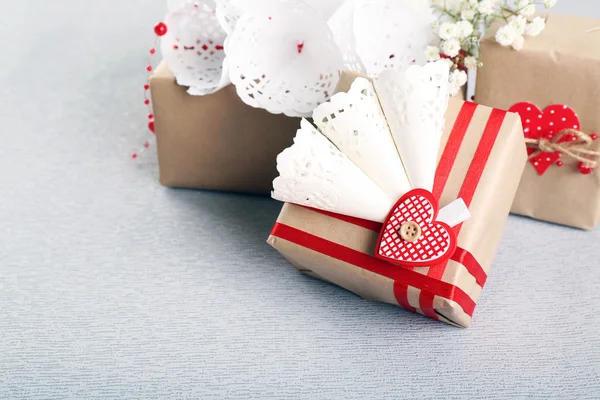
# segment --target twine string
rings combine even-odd
[[[543,152],[548,152],[552,153],[557,151],[573,159],[584,163],[591,168],[596,168],[599,164],[597,160],[600,156],[600,152],[588,149],[593,140],[591,136],[574,129],[565,129],[551,139],[542,138],[538,139],[527,138],[526,143],[529,147],[538,150],[529,157],[532,158]],[[577,140],[560,142],[565,135],[573,135]]]

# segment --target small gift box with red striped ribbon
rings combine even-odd
[[[369,164],[368,159],[377,126],[397,130],[393,113],[387,104],[403,109],[399,104],[405,100],[414,106],[418,96],[407,93],[393,98],[394,102],[388,103],[383,92],[392,85],[385,79],[373,85],[388,124],[366,125],[353,115],[346,127],[339,121],[349,113],[371,117],[377,113],[356,98],[344,107],[339,103],[347,97],[332,98],[333,105],[323,113],[315,112],[314,120],[320,132],[330,140],[328,150],[322,153],[312,141],[318,132],[307,133],[311,128],[305,123],[297,135],[294,146],[280,155],[278,161],[280,176],[274,183],[274,197],[286,201],[267,242],[302,272],[345,288],[367,299],[389,303],[459,327],[469,327],[478,297],[484,286],[527,159],[519,115],[467,102],[451,99],[443,105],[439,143],[434,154],[431,182],[427,182],[428,174],[418,175],[426,170],[427,153],[415,150],[426,146],[426,126],[421,126],[423,136],[412,143],[404,142],[410,130],[405,131],[404,139],[395,139],[391,146],[400,153],[405,171],[391,170],[392,175],[377,181],[377,171],[385,174],[380,165],[392,166],[381,146],[375,149],[376,162]],[[406,171],[411,188],[403,189],[400,182],[394,185],[384,184]],[[406,128],[416,110],[409,107],[408,115],[398,119]],[[431,102],[422,99],[416,106],[432,112]],[[367,142],[359,141],[364,129],[370,136]],[[368,97],[370,89],[358,86],[359,92]],[[408,146],[413,159],[403,153],[403,146]],[[345,131],[351,132],[351,140],[343,140]],[[368,187],[367,176],[378,184]],[[348,95],[358,87],[356,79]],[[393,201],[384,200],[384,194],[389,194]],[[402,79],[391,79],[397,83]]]

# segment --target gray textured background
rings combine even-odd
[[[1,0],[0,129],[0,399],[252,398],[365,399],[467,398],[471,399],[530,398],[583,399],[600,397],[599,294],[600,231],[587,233],[515,217],[510,218],[493,270],[469,331],[456,329],[389,306],[367,302],[339,288],[300,275],[264,242],[281,205],[267,198],[164,189],[156,183],[157,168],[151,151],[135,163],[128,156],[147,137],[142,92],[146,50],[153,39],[152,26],[163,15],[164,1]],[[561,0],[559,11],[600,16],[598,1]]]

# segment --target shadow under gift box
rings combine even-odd
[[[150,79],[157,145],[160,179],[163,186],[265,194],[270,194],[273,179],[277,176],[276,157],[283,149],[291,145],[299,124],[299,119],[273,114],[261,109],[254,108],[243,103],[236,93],[235,87],[231,85],[213,94],[205,96],[192,96],[187,93],[187,88],[179,85],[163,60]]]
[[[545,30],[537,37],[527,37],[523,48],[520,52],[498,45],[494,39],[497,27],[492,28],[481,43],[480,56],[484,66],[478,70],[475,100],[479,103],[492,107],[507,109],[520,102],[535,103],[541,110],[553,104],[567,105],[578,113],[583,133],[600,133],[600,28],[600,20],[555,14],[546,15],[547,21]],[[563,167],[551,166],[541,177],[530,163],[526,166],[512,209],[513,213],[537,219],[584,229],[593,229],[600,220],[600,168],[596,168],[591,175],[581,175],[577,167],[578,161],[563,157]],[[589,149],[600,152],[600,140],[596,140]]]
[[[299,271],[338,285],[367,299],[393,304],[460,327],[468,327],[478,298],[482,290],[501,236],[527,158],[523,142],[522,127],[518,115],[458,100],[452,98],[446,116],[446,124],[433,193],[438,198],[442,207],[461,197],[469,207],[472,217],[463,224],[454,228],[458,235],[458,249],[448,264],[429,268],[406,268],[382,261],[373,256],[381,224],[285,203],[269,238],[268,242],[296,267]]]

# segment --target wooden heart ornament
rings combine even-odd
[[[379,237],[375,251],[376,257],[395,264],[406,267],[433,266],[441,264],[449,260],[456,249],[457,243],[456,235],[453,229],[447,224],[436,220],[439,209],[437,201],[431,192],[423,189],[415,189],[404,195],[396,204],[387,218]]]
[[[509,110],[520,115],[522,121],[524,134],[526,138],[538,140],[544,138],[548,140],[552,140],[564,130],[569,129],[579,130],[581,125],[578,117],[575,111],[565,105],[552,105],[544,109],[543,113],[535,104],[525,102],[514,104]],[[559,151],[547,152],[532,148],[528,148],[528,153],[530,157],[530,161],[540,176],[547,171],[549,167],[556,163],[560,164],[561,153]],[[577,139],[573,134],[566,134],[558,139],[557,143],[569,142]]]

